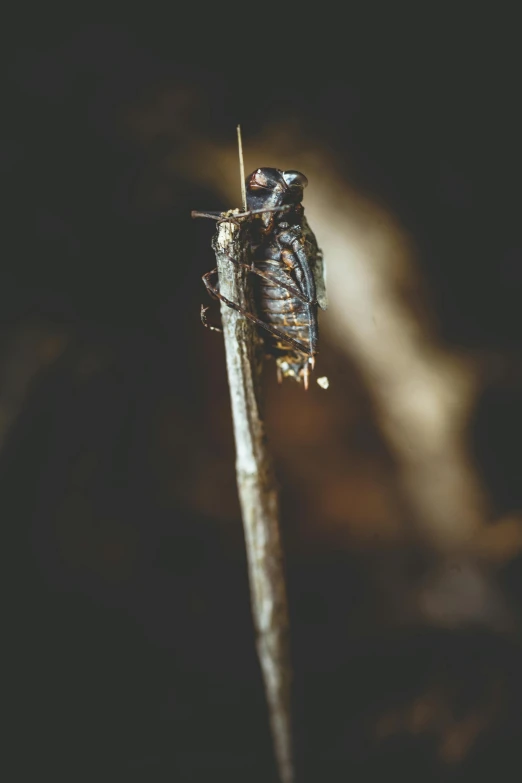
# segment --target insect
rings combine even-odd
[[[308,388],[309,372],[314,367],[318,340],[318,308],[327,309],[323,255],[305,217],[302,202],[304,188],[309,184],[304,174],[293,170],[284,171],[274,168],[259,168],[246,178],[246,212],[237,214],[236,218],[248,218],[251,265],[247,268],[255,277],[254,288],[255,313],[251,313],[220,295],[216,269],[205,274],[202,279],[210,295],[225,302],[267,332],[264,342],[266,353],[275,359],[279,382],[285,377],[291,377]],[[202,308],[202,322],[208,326],[205,313],[208,308]]]

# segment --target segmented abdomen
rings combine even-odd
[[[302,301],[282,286],[277,286],[257,277],[256,282],[257,293],[256,300],[259,317],[267,323],[276,328],[289,337],[303,344],[303,353],[315,353],[316,346],[311,344],[311,337],[310,322],[312,306]],[[256,266],[260,271],[265,272],[287,284],[297,288],[297,283],[288,272],[279,262],[271,262],[267,260],[256,261]],[[272,346],[286,353],[293,351],[292,347],[273,336],[271,340]]]

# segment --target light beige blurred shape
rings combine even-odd
[[[437,344],[429,318],[428,305],[419,300],[421,288],[411,245],[399,223],[381,207],[351,190],[339,177],[326,151],[312,150],[292,128],[281,128],[245,145],[246,171],[261,165],[302,170],[310,181],[303,204],[326,259],[329,309],[321,318],[321,332],[343,349],[357,365],[372,396],[381,425],[399,465],[400,479],[408,510],[424,538],[437,547],[452,550],[468,542],[480,528],[487,512],[486,501],[466,454],[465,429],[477,382],[469,366]],[[190,163],[192,175],[217,189],[231,206],[240,202],[237,152],[232,134],[230,146],[222,148],[201,139],[197,154],[183,156]]]
[[[416,262],[415,251],[404,229],[386,209],[356,191],[338,174],[335,161],[326,149],[307,139],[299,124],[275,124],[256,137],[244,140],[246,172],[265,166],[302,170],[310,180],[304,201],[307,215],[325,255],[330,310],[321,316],[321,333],[345,352],[363,378],[396,465],[404,536],[423,541],[439,554],[439,565],[419,588],[416,604],[425,618],[452,625],[456,619],[451,605],[458,594],[460,601],[459,619],[477,620],[506,615],[504,604],[490,579],[483,541],[489,514],[488,501],[472,465],[468,450],[466,426],[480,382],[471,360],[448,351],[437,338]],[[240,186],[235,130],[231,125],[230,144],[218,145],[200,131],[177,135],[179,146],[166,165],[174,172],[218,191],[229,208],[241,205]],[[445,558],[465,563],[462,579],[455,578]],[[145,143],[154,136],[154,129],[136,125],[136,134]],[[397,509],[389,509],[392,520]]]

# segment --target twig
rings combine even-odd
[[[238,152],[239,156],[240,181],[241,185],[241,191],[243,211],[246,212],[247,208],[246,192],[245,177],[243,150],[242,143],[241,127],[239,124],[237,128]]]
[[[259,351],[259,342],[253,324],[222,302],[221,310],[236,448],[236,468],[238,489],[246,541],[252,608],[256,633],[257,650],[263,675],[277,765],[282,783],[291,783],[294,779],[291,728],[291,668],[289,650],[288,615],[278,514],[277,490],[260,411],[259,384],[262,357]],[[247,226],[232,221],[220,222],[212,244],[217,258],[220,292],[228,299],[248,310],[251,306],[246,285],[246,271],[236,263],[248,263]]]

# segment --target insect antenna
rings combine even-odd
[[[288,204],[273,208],[264,208],[253,210],[248,210],[244,212],[238,212],[226,217],[226,213],[220,212],[205,212],[197,210],[191,210],[191,218],[199,218],[199,217],[212,219],[217,221],[226,222],[236,218],[247,217],[254,215],[268,213],[274,213],[279,212],[283,213],[292,209],[293,205],[292,204]]]

